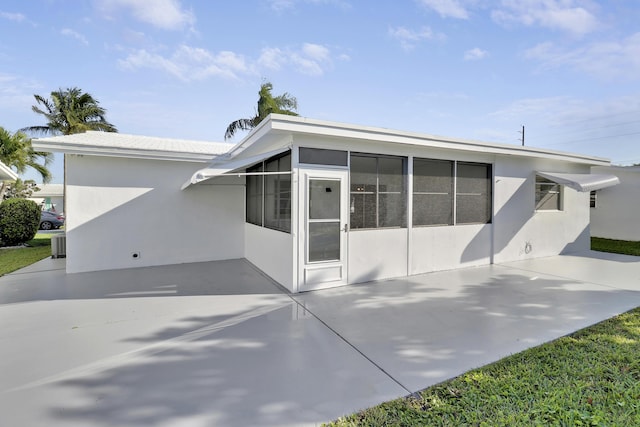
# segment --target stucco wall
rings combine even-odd
[[[430,227],[415,227],[412,231],[412,251],[411,274],[418,274],[428,272],[481,265],[491,264],[491,224],[468,224],[466,225]]]
[[[293,239],[291,234],[273,230],[247,223],[245,226],[245,250],[244,257],[265,273],[282,285],[291,291],[295,292],[293,280],[294,274],[294,267],[293,263],[294,257]]]
[[[617,175],[621,184],[597,191],[597,198],[596,207],[590,209],[591,219],[591,236],[623,240],[640,241],[640,216],[639,212],[640,202],[640,167],[593,167],[593,173],[601,173]]]
[[[348,241],[348,283],[358,283],[373,280],[405,276],[407,275],[407,228],[400,229],[354,230],[349,232]]]
[[[193,186],[181,192],[180,186],[194,171],[202,167],[200,163],[128,159],[122,158],[68,155],[67,160],[67,219],[66,223],[67,245],[67,272],[76,272],[239,258],[244,256],[244,189],[238,185],[213,185]],[[133,258],[135,252],[140,256]]]
[[[563,211],[535,211],[535,171],[544,171],[579,173],[589,173],[589,167],[549,161],[505,158],[497,161],[495,166],[494,199],[494,262],[498,263],[522,259],[549,256],[590,249],[589,232],[589,193],[581,193],[563,186]]]

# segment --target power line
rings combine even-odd
[[[624,134],[610,135],[595,137],[586,138],[567,141],[547,144],[545,145],[552,145],[550,146],[559,145],[571,144],[575,143],[588,141],[592,140],[607,139],[617,138],[619,137],[636,135],[640,134],[640,131],[636,132],[633,132]]]

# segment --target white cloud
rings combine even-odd
[[[600,25],[594,13],[595,7],[590,0],[501,0],[501,8],[492,11],[492,17],[495,22],[505,25],[521,24],[527,26],[539,26],[567,32],[579,36],[595,31]]]
[[[595,42],[576,49],[566,49],[549,42],[540,44],[525,52],[525,58],[541,61],[543,69],[553,69],[563,67],[569,67],[606,80],[612,80],[619,78],[637,79],[640,75],[640,31],[620,41],[609,41]]]
[[[8,20],[18,22],[22,22],[26,20],[26,16],[20,13],[15,13],[0,11],[0,17]]]
[[[257,61],[257,65],[273,70],[278,70],[287,65],[292,65],[301,73],[314,76],[321,75],[333,66],[332,54],[329,48],[321,45],[309,43],[305,43],[301,48],[296,50],[292,49],[268,48],[263,49],[260,56]],[[344,60],[344,57],[339,58]]]
[[[134,70],[146,68],[161,70],[184,81],[202,80],[213,76],[233,79],[237,79],[240,75],[252,72],[242,56],[232,52],[224,51],[214,54],[205,49],[181,45],[172,55],[168,57],[142,49],[136,51],[119,61],[119,65],[125,69]]]
[[[34,102],[33,94],[42,90],[42,85],[35,81],[19,76],[0,73],[0,108],[6,108],[12,111],[29,110]],[[0,124],[0,126],[6,126],[6,124]],[[20,126],[25,126],[25,124],[20,124]],[[16,128],[12,130],[18,130]]]
[[[89,43],[85,36],[73,30],[68,28],[65,28],[61,30],[61,34],[65,36],[73,38],[77,40],[81,43],[88,47]]]
[[[351,6],[349,2],[345,0],[267,0],[270,8],[278,12],[282,12],[288,10],[293,9],[299,4],[303,3],[319,5],[325,5],[323,4],[334,5],[346,9],[350,8]]]
[[[403,27],[398,27],[396,28],[389,28],[388,33],[393,38],[400,41],[401,46],[404,50],[409,51],[413,49],[420,41],[426,40],[443,39],[444,35],[435,33],[428,27],[423,27],[419,30],[414,30]]]
[[[470,61],[471,60],[480,60],[484,58],[488,55],[488,52],[479,48],[474,48],[465,52],[464,56],[464,60]]]
[[[192,11],[184,9],[179,0],[156,0],[152,1],[146,0],[97,0],[97,4],[107,16],[116,11],[123,9],[130,11],[135,19],[152,25],[158,28],[168,30],[178,30],[188,26],[192,26],[195,22],[195,17]]]
[[[463,6],[459,0],[418,0],[418,2],[424,6],[437,12],[441,17],[446,18],[468,19],[469,15],[467,9]]]
[[[230,51],[212,52],[206,49],[182,45],[172,53],[168,55],[145,49],[138,49],[132,52],[125,58],[118,61],[120,67],[127,70],[152,69],[163,71],[183,81],[203,80],[212,77],[218,77],[232,79],[239,79],[244,76],[260,74],[260,69],[277,70],[290,67],[303,74],[315,76],[323,74],[333,66],[333,56],[331,50],[325,46],[310,43],[306,43],[296,49],[264,48],[258,58],[254,60]],[[348,60],[346,56],[337,56],[341,60]]]

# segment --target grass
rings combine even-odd
[[[331,427],[452,426],[621,426],[640,425],[640,311],[640,307],[626,313],[546,344],[519,353],[426,389],[414,395],[385,403],[339,419],[326,425]],[[640,242],[619,241],[592,237],[592,250],[640,256]]]
[[[29,247],[10,249],[0,249],[0,276],[7,274],[32,264],[51,255],[51,243],[50,241],[52,234],[42,234],[38,233],[31,241],[27,242]]]
[[[629,241],[615,240],[595,237],[591,237],[591,248],[596,251],[618,253],[637,256],[640,256],[640,242],[634,241]]]
[[[625,426],[640,425],[640,320],[640,308],[638,308],[567,336],[506,358],[427,389],[414,396],[391,401],[340,419],[327,425],[335,427],[372,426],[544,426]]]

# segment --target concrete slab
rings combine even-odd
[[[299,306],[288,295],[244,260],[68,275],[61,271],[41,270],[0,277],[0,393],[0,425],[46,426],[247,426],[315,425],[347,412],[406,394],[405,390]]]
[[[640,305],[640,263],[637,258],[588,253],[443,272],[290,296],[244,260],[192,264],[66,275],[60,260],[46,261],[0,279],[0,407],[0,425],[49,426],[281,426],[316,425],[347,413],[416,391],[507,355],[563,335]]]
[[[333,289],[294,296],[305,308],[324,321],[329,327],[359,350],[406,388],[414,392],[506,356],[564,335],[640,305],[640,286],[631,286],[626,275],[617,283],[618,274],[607,259],[571,257],[555,257],[525,262],[440,272],[400,279]],[[612,268],[601,268],[601,284],[573,279],[571,273],[581,276],[595,260]],[[640,265],[636,261],[635,268],[628,264],[630,276],[640,274]],[[547,265],[551,274],[546,274]]]

